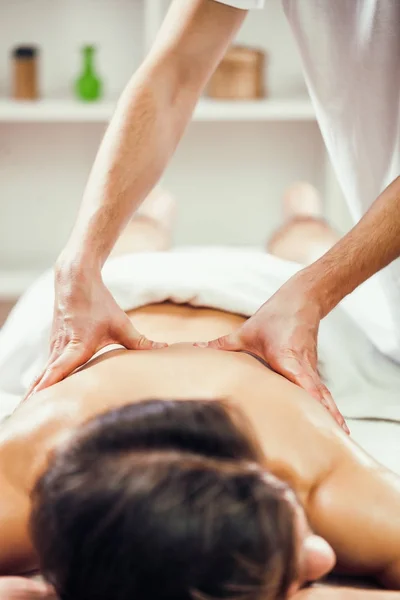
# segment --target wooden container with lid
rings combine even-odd
[[[262,98],[266,96],[266,92],[264,82],[264,71],[266,59],[266,53],[260,50],[237,45],[231,47],[226,53],[209,82],[206,93],[210,97],[218,99],[233,99],[246,100]]]

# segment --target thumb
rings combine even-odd
[[[137,331],[129,319],[126,320],[118,331],[118,337],[116,342],[121,344],[130,350],[145,350],[158,349],[167,347],[167,343],[160,343],[150,340],[144,335]]]
[[[198,343],[194,345],[201,347],[207,347],[220,350],[229,351],[240,351],[243,347],[240,336],[237,332],[232,333],[232,334],[218,338],[207,343]]]
[[[43,373],[39,381],[33,390],[34,394],[57,383],[72,373],[78,368],[85,364],[93,355],[95,351],[91,351],[90,348],[84,346],[82,343],[74,344],[70,342],[64,349],[62,353],[57,358],[52,361],[50,360]]]

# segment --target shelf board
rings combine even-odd
[[[47,99],[36,101],[16,101],[8,99],[0,99],[0,122],[7,123],[105,123],[111,118],[116,106],[116,101],[103,101],[95,103],[85,103],[70,99]],[[310,121],[315,119],[314,109],[309,99],[305,97],[301,98],[276,98],[254,101],[228,101],[205,99],[201,99],[195,110],[194,120],[202,122],[229,121]]]
[[[24,292],[43,271],[43,268],[41,271],[32,269],[33,270],[0,270],[0,300],[7,300],[17,298]]]
[[[203,121],[294,121],[315,120],[315,113],[310,99],[306,97],[298,98],[271,98],[259,100],[247,101],[232,100],[228,101],[222,100],[213,100],[206,98],[202,99],[197,105],[194,116],[194,120]]]
[[[100,123],[107,122],[110,118],[115,110],[116,102],[108,101],[104,101],[93,103],[89,103],[79,102],[72,99],[46,99],[35,101],[16,101],[8,99],[0,99],[0,122],[21,123],[61,123],[82,122],[87,123],[94,122]]]

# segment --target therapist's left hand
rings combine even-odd
[[[274,370],[301,387],[327,408],[339,425],[349,434],[348,428],[329,391],[321,380],[317,365],[317,339],[321,315],[321,310],[317,301],[309,292],[302,279],[294,276],[283,286],[250,318],[237,330],[231,334],[204,344],[196,345],[231,351],[246,351],[261,358]]]

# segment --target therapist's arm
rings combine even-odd
[[[124,226],[160,177],[175,149],[189,121],[200,94],[246,15],[246,11],[230,7],[213,0],[174,0],[150,54],[126,87],[102,143],[92,170],[77,220],[69,241],[57,262],[56,271],[56,293],[50,357],[45,370],[30,387],[37,391],[60,380],[89,359],[99,349],[110,343],[119,343],[131,349],[149,349],[153,344],[135,330],[125,314],[119,308],[102,282],[101,269]]]
[[[301,272],[300,279],[308,290],[314,302],[318,304],[322,318],[328,314],[342,299],[362,283],[400,256],[400,176],[391,183],[377,199],[358,224],[329,251],[317,261]]]
[[[69,259],[71,255],[84,265],[88,263],[98,270],[103,265],[119,235],[134,211],[159,179],[174,151],[191,117],[194,108],[205,85],[244,18],[245,11],[229,7],[213,0],[175,0],[149,55],[125,89],[99,151],[85,192],[79,216],[61,262]]]
[[[317,366],[317,338],[320,321],[347,295],[367,279],[400,256],[400,176],[377,198],[358,224],[321,258],[295,275],[239,329],[231,335],[210,342],[209,346],[229,350],[245,350],[261,357],[275,370],[302,387],[325,405],[340,425],[347,428],[329,392],[320,379]]]

